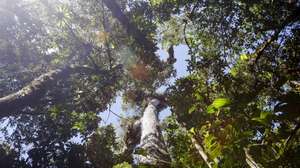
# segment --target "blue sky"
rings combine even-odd
[[[175,82],[175,80],[188,74],[187,69],[187,64],[186,60],[189,59],[188,52],[188,47],[185,45],[179,45],[175,47],[174,48],[174,53],[177,60],[174,65],[175,70],[176,68],[177,74],[176,78],[172,78],[170,81],[170,85],[171,84]],[[114,125],[119,135],[122,131],[122,129],[120,129],[120,118],[115,115],[111,113],[107,110],[107,111],[104,112],[100,114],[102,120],[100,124],[103,125],[112,124]],[[122,100],[121,95],[117,96],[115,101],[116,102],[111,105],[111,110],[119,115],[124,116],[133,115],[134,113],[133,111],[129,109],[125,112],[122,108]],[[165,51],[161,49],[160,48],[157,52],[161,59],[166,60],[168,57],[168,53]],[[161,120],[170,115],[170,109],[168,108],[161,112],[159,117]],[[71,141],[77,142],[79,143],[81,139],[78,137],[73,137]],[[6,127],[7,123],[8,120],[0,124],[0,128]],[[4,140],[4,136],[0,133],[0,142]],[[160,88],[161,92],[162,91],[167,88],[165,87],[167,86]],[[9,130],[9,134],[11,134],[13,129],[7,129]]]
[[[175,57],[177,60],[174,66],[177,72],[177,74],[176,78],[171,79],[170,82],[171,84],[175,82],[175,80],[188,74],[187,69],[187,61],[185,60],[189,59],[188,52],[188,47],[185,45],[179,45],[175,47],[174,46],[174,51]],[[112,124],[117,128],[117,132],[120,132],[120,118],[110,112],[110,115],[108,110],[100,114],[102,121],[101,125]],[[111,105],[111,110],[116,113],[122,116],[131,115],[135,112],[129,111],[123,111],[122,106],[122,100],[121,96],[117,96],[115,103]],[[157,52],[161,59],[165,60],[168,58],[168,54],[165,50],[159,49]],[[160,113],[160,119],[164,119],[166,116],[170,115],[170,110],[171,109],[167,108]],[[162,87],[161,89],[162,91],[166,88]]]
[[[174,83],[176,79],[187,75],[188,73],[186,67],[187,69],[187,64],[186,60],[189,59],[188,52],[188,47],[185,45],[181,45],[174,47],[174,50],[175,56],[177,60],[173,67],[177,70],[177,74],[176,78],[172,78],[170,81],[170,84]],[[105,125],[112,124],[116,129],[117,134],[120,135],[122,134],[122,130],[120,126],[120,118],[115,115],[111,113],[109,113],[108,110],[100,114],[101,118],[102,118],[101,125]],[[133,111],[129,109],[125,112],[122,108],[122,99],[120,95],[116,97],[115,103],[111,105],[111,110],[119,115],[124,116],[133,115],[134,113]],[[160,112],[160,116],[159,117],[161,120],[170,115],[170,110],[171,109],[167,108],[166,109]],[[161,59],[166,60],[168,57],[168,53],[161,49],[157,51],[157,53]],[[82,139],[78,136],[74,137],[69,141],[77,142],[75,143],[80,143]],[[0,128],[6,127],[7,123],[8,120],[0,124]],[[0,135],[0,142],[4,141],[4,137],[2,133]],[[24,146],[24,151],[28,150],[30,147],[30,145]],[[13,130],[13,129],[8,128],[9,134],[11,134]],[[27,154],[25,154],[21,157],[27,158]],[[159,90],[163,91],[166,87],[163,87]]]

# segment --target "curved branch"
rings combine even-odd
[[[103,74],[107,72],[103,70],[95,70],[91,68],[87,67],[78,67],[70,66],[68,67],[62,68],[54,70],[52,70],[38,77],[26,86],[16,92],[0,98],[0,118],[1,118],[21,113],[22,109],[29,106],[33,106],[41,102],[42,97],[43,97],[48,89],[54,86],[56,81],[60,79],[64,79],[69,77],[71,74],[80,72],[89,73],[97,73],[97,74],[101,73]]]

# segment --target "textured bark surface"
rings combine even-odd
[[[97,73],[93,69],[86,67],[67,67],[59,69],[53,70],[52,70],[38,77],[26,86],[14,93],[12,93],[4,97],[0,98],[0,118],[19,114],[23,108],[30,106],[34,106],[40,103],[42,98],[45,94],[47,90],[54,86],[56,81],[60,79],[64,79],[69,77],[72,73],[82,72],[87,73]],[[97,71],[98,74],[101,71]],[[104,70],[103,72],[100,73],[104,73]]]
[[[157,47],[156,48],[156,44],[146,38],[146,34],[139,30],[135,24],[130,21],[128,17],[124,14],[117,2],[114,0],[102,0],[109,10],[111,11],[115,18],[117,18],[122,25],[126,30],[129,35],[133,37],[138,44],[143,47],[146,51],[154,53]],[[152,55],[155,56],[155,54]]]
[[[126,146],[126,148],[123,155],[125,160],[128,162],[132,163],[133,161],[132,155],[136,147],[140,142],[141,134],[141,120],[139,119],[135,119],[137,120],[133,121],[126,126],[126,132],[124,137],[124,141]]]
[[[143,50],[143,54],[139,53],[138,55],[140,56],[139,58],[145,63],[153,66],[158,69],[162,70],[163,66],[163,65],[159,58],[155,53],[158,48],[157,49],[156,43],[152,40],[154,39],[149,39],[147,38],[147,34],[140,30],[135,23],[130,20],[123,11],[118,3],[114,0],[102,0],[103,2],[106,6],[111,12],[114,17],[119,21],[126,31],[135,41]]]
[[[141,136],[140,143],[136,149],[134,156],[135,161],[140,165],[142,164],[149,165],[153,165],[157,167],[169,167],[170,161],[170,157],[167,151],[166,146],[162,137],[161,128],[160,130],[158,116],[160,103],[162,103],[157,99],[152,99],[148,104],[148,105],[145,110],[141,119]]]

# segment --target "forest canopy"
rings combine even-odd
[[[257,168],[270,167],[300,167],[300,9],[300,0],[264,0],[258,1],[236,0],[0,0],[0,168],[105,168],[158,167],[188,168],[243,167]],[[188,51],[186,62],[187,75],[178,77],[174,65],[179,58],[186,57],[175,52],[185,46]],[[113,124],[107,125],[101,114],[105,112],[118,117],[124,134],[117,134],[117,129]],[[124,115],[117,111],[112,111],[111,107],[120,96],[126,109],[134,111],[134,115]],[[159,121],[159,113],[165,109],[171,114]],[[164,50],[168,56],[164,60],[157,50]]]

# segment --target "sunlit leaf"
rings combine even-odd
[[[271,113],[266,111],[262,111],[260,114],[260,118],[262,119],[266,119],[270,114],[271,116]]]
[[[231,102],[229,99],[225,98],[217,98],[217,100],[216,98],[212,104],[214,107],[219,109],[220,108],[230,104]]]
[[[213,106],[213,105],[209,105],[207,109],[207,113],[211,113],[209,114],[214,113],[218,110]]]
[[[245,61],[249,59],[249,56],[246,54],[241,54],[240,59],[243,61]]]
[[[193,113],[196,109],[196,105],[193,105],[193,106],[189,108],[188,112],[189,114]]]
[[[262,124],[267,125],[269,120],[268,121],[270,114],[271,116],[271,113],[266,111],[263,111],[261,112],[259,117],[255,117],[251,119],[254,121],[256,121]]]
[[[72,129],[77,129],[75,130],[83,131],[85,127],[83,122],[76,122],[72,127]]]
[[[230,99],[224,98],[218,98],[216,99],[215,99],[211,105],[209,105],[207,109],[207,113],[214,113],[218,111],[219,109],[228,105],[231,103]]]
[[[231,68],[229,72],[231,75],[231,76],[236,77],[238,73],[238,72],[237,68],[233,67],[234,68]]]
[[[151,5],[155,6],[160,4],[165,0],[150,0]]]
[[[128,163],[126,162],[124,162],[113,166],[113,168],[132,168],[132,166]]]
[[[193,126],[189,131],[190,133],[194,135],[195,133],[195,128]]]

